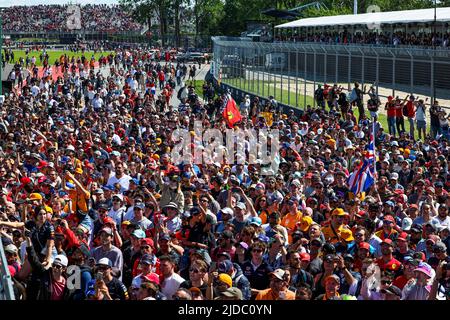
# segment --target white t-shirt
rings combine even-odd
[[[107,183],[107,185],[113,186],[114,184],[119,183],[125,191],[129,189],[129,183],[132,178],[130,176],[126,175],[124,175],[119,179],[115,176],[115,172],[109,179]]]
[[[186,280],[179,275],[175,273],[171,276],[166,278],[162,284],[162,293],[166,296],[168,300],[172,300],[172,297],[179,288],[180,284]]]

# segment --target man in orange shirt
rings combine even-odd
[[[295,293],[288,289],[289,283],[289,275],[288,271],[281,269],[277,269],[270,274],[271,278],[270,285],[270,289],[261,290],[256,297],[256,300],[295,300]]]
[[[334,244],[341,241],[341,233],[343,229],[348,229],[344,223],[344,217],[348,214],[341,208],[335,208],[332,213],[331,221],[328,226],[323,227],[322,231],[326,241]],[[349,233],[345,233],[347,240],[351,236],[347,234]],[[349,230],[349,231],[351,235],[351,230]]]
[[[288,238],[289,243],[292,243],[292,239],[291,234],[295,231],[297,224],[301,222],[302,216],[302,212],[298,210],[298,201],[295,199],[289,199],[287,203],[287,207],[288,213],[282,218],[281,225],[285,227],[287,229],[289,240]]]

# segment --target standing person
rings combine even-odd
[[[387,103],[385,105],[385,110],[387,110],[387,114],[388,126],[389,134],[395,137],[396,133],[396,107],[395,102],[392,96],[389,96],[388,99]]]
[[[365,93],[364,91],[360,89],[360,84],[357,82],[354,83],[354,88],[351,93],[351,104],[356,104],[357,107],[359,112],[358,121],[359,122],[364,118],[365,112],[363,100],[363,96]]]
[[[431,138],[434,139],[437,135],[442,133],[439,117],[439,116],[442,111],[442,109],[440,105],[439,106],[439,101],[435,100],[433,104],[430,109],[430,127]]]
[[[97,247],[92,250],[92,256],[97,262],[104,258],[108,258],[111,262],[111,266],[114,273],[120,280],[122,279],[123,259],[122,251],[118,248],[112,244],[113,238],[113,233],[112,229],[108,227],[104,227],[100,232],[101,246]]]
[[[408,120],[410,128],[410,136],[413,140],[414,138],[414,130],[415,132],[414,124],[416,113],[418,103],[413,95],[412,94],[409,98],[408,102],[406,103],[404,113]]]
[[[404,114],[403,110],[406,102],[409,96],[407,96],[402,102],[397,96],[395,104],[396,114],[396,126],[398,134],[400,135],[401,132],[405,132],[404,121]]]
[[[419,100],[416,107],[416,116],[418,135],[418,139],[422,141],[422,132],[423,134],[423,139],[425,139],[426,135],[426,115],[425,110],[426,112],[426,106],[423,99],[419,99]]]

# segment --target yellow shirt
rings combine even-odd
[[[88,211],[88,201],[90,197],[90,193],[88,191],[87,195],[80,190],[73,189],[68,191],[69,196],[72,201],[72,211],[74,212],[77,210]]]
[[[325,238],[326,242],[330,242],[330,243],[334,244],[340,241],[341,241],[340,236],[341,231],[346,228],[344,227],[346,226],[342,225],[336,230],[336,233],[334,232],[331,226],[331,224],[328,225],[322,228],[322,232]]]

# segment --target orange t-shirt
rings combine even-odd
[[[275,295],[271,288],[268,289],[260,291],[256,297],[256,300],[295,300],[295,293],[289,290],[286,290],[285,293],[285,298],[283,299],[279,299],[281,298],[277,295],[276,297]]]
[[[291,215],[290,213],[287,214],[282,218],[281,225],[285,227],[288,231],[289,243],[292,243],[292,239],[291,234],[295,231],[297,223],[301,222],[302,216],[302,212],[298,211],[295,215]]]

